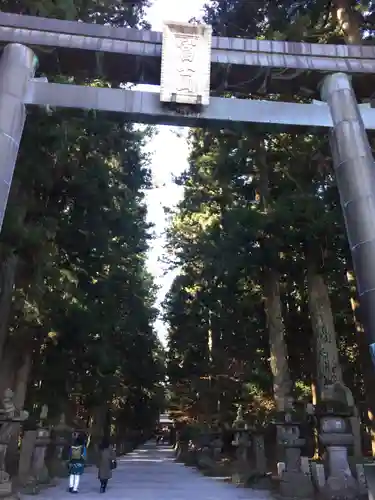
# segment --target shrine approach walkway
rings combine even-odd
[[[104,495],[100,495],[96,467],[88,467],[82,477],[79,494],[72,498],[92,499],[100,497],[110,500],[262,500],[273,500],[270,492],[251,489],[237,488],[233,485],[215,479],[202,476],[198,471],[175,462],[173,451],[168,447],[156,447],[154,443],[147,443],[131,453],[118,459],[118,465]],[[35,498],[39,500],[71,500],[72,496],[67,490],[67,480],[62,480],[59,486],[45,489]],[[31,496],[23,496],[22,500],[30,500]]]

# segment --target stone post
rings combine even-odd
[[[236,459],[233,464],[232,481],[237,485],[241,484],[245,484],[249,481],[252,476],[251,466],[249,458],[249,450],[252,445],[248,429],[241,429],[236,432],[235,438],[232,444],[236,447]]]
[[[50,430],[45,427],[45,422],[48,415],[48,406],[44,404],[41,409],[40,418],[37,430],[35,430],[35,437],[34,448],[31,460],[31,470],[30,479],[27,485],[33,489],[37,489],[40,484],[48,484],[50,479],[46,463],[46,455],[47,447],[50,443]]]
[[[347,428],[345,419],[338,415],[324,415],[321,420],[321,427],[320,440],[327,452],[327,461],[328,477],[323,489],[324,496],[328,498],[342,498],[344,499],[351,498],[355,499],[357,495],[357,485],[355,480],[352,475],[348,461],[347,447],[353,444],[353,436],[347,432]]]
[[[278,470],[283,471],[285,468],[285,460],[284,431],[284,424],[290,421],[292,417],[291,416],[294,411],[294,401],[292,397],[287,397],[280,401],[276,401],[277,416],[276,419],[276,457],[277,466]]]
[[[177,441],[178,443],[176,455],[176,460],[180,462],[184,462],[188,459],[189,451],[190,434],[188,430],[187,426],[183,426],[178,433]]]
[[[375,365],[375,216],[375,174],[374,161],[371,149],[363,122],[350,80],[350,76],[344,73],[336,73],[325,77],[321,91],[322,99],[327,102],[332,116],[333,126],[330,138],[334,168],[352,256],[361,308],[361,318],[368,336],[373,364]]]
[[[34,453],[32,459],[32,472],[38,484],[47,484],[50,480],[48,470],[46,466],[45,460],[47,447],[50,441],[50,430],[43,428],[37,429],[37,435],[35,445]]]
[[[12,491],[12,482],[10,477],[6,470],[6,457],[8,445],[11,440],[19,429],[20,423],[24,421],[29,417],[28,412],[21,410],[21,411],[16,408],[13,401],[14,397],[14,392],[10,389],[6,389],[3,396],[2,403],[3,408],[0,411],[0,420],[1,424],[0,433],[0,498],[10,498]]]
[[[252,443],[254,462],[256,476],[257,475],[262,477],[267,475],[267,462],[265,448],[264,435],[259,431],[254,430],[252,434]]]
[[[37,436],[37,430],[31,430],[25,432],[22,439],[20,455],[18,472],[18,476],[19,482],[22,487],[25,487],[34,482],[34,479],[32,477],[32,459],[35,447]]]
[[[212,475],[216,475],[216,466],[217,464],[214,456],[215,452],[215,448],[218,448],[219,442],[215,443],[217,437],[217,433],[212,429],[208,428],[200,434],[198,441],[194,443],[196,452],[194,454],[196,458],[198,466],[206,471],[206,473]]]
[[[354,500],[362,497],[367,499],[367,486],[364,479],[363,464],[356,464],[355,477],[349,463],[348,456],[348,448],[354,445],[354,439],[352,431],[350,427],[350,418],[353,414],[354,403],[350,390],[340,383],[336,383],[325,388],[322,394],[322,401],[317,407],[317,412],[320,418],[320,429],[319,438],[326,451],[325,475],[326,479],[325,484],[320,484],[321,492],[324,498],[331,500]]]
[[[301,458],[301,451],[307,440],[300,437],[299,421],[293,420],[292,415],[290,415],[279,427],[279,438],[285,450],[285,461],[282,467],[278,464],[280,480],[280,492],[282,496],[287,497],[308,498],[312,497],[314,493],[311,475],[308,468],[304,467]]]
[[[18,44],[11,44],[6,46],[0,60],[0,149],[1,153],[0,158],[0,231],[2,226],[15,165],[24,126],[26,114],[24,100],[30,79],[34,76],[37,60],[32,50],[25,46]]]
[[[213,438],[210,445],[212,450],[212,455],[213,459],[215,462],[219,462],[221,457],[223,442],[220,431],[218,432],[213,435]]]
[[[232,443],[236,448],[236,461],[233,463],[232,480],[236,485],[244,485],[248,482],[252,475],[249,457],[249,450],[252,445],[247,424],[244,418],[241,404],[238,408],[238,412],[235,420],[233,423],[233,429],[235,433],[234,440]]]
[[[54,427],[51,434],[51,438],[53,445],[53,449],[52,456],[49,462],[49,472],[51,477],[68,477],[68,469],[66,463],[64,462],[63,455],[64,447],[69,441],[70,436],[72,432],[72,428],[66,424],[65,414],[61,414],[60,420],[58,424]]]
[[[301,457],[302,450],[306,443],[306,439],[301,437],[301,428],[303,421],[307,416],[304,408],[302,414],[296,409],[294,401],[291,398],[286,401],[287,405],[283,412],[278,413],[276,422],[278,447],[282,452],[284,460],[277,463],[277,468],[280,481],[280,494],[285,497],[308,498],[313,495],[313,484],[309,464],[305,457]]]

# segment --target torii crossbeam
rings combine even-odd
[[[160,77],[160,68],[166,56],[164,50],[166,40],[158,33],[80,23],[13,15],[0,13],[0,42],[11,43],[5,47],[0,64],[0,228],[2,224],[25,118],[25,105],[46,105],[96,109],[123,113],[133,121],[195,126],[209,124],[256,123],[309,127],[329,127],[334,167],[353,260],[361,303],[362,320],[370,340],[370,349],[375,365],[375,178],[373,157],[365,128],[375,129],[375,113],[370,104],[358,105],[352,85],[360,99],[368,99],[372,94],[375,82],[375,47],[345,46],[221,38],[210,38],[206,48],[200,34],[204,26],[195,29],[190,25],[173,26],[176,43],[171,53],[173,58],[166,73]],[[161,95],[114,88],[109,89],[70,85],[57,85],[35,78],[36,60],[34,50],[39,54],[41,71],[47,75],[59,72],[69,76],[103,77],[112,82],[124,82],[161,84]],[[297,92],[302,96],[321,97],[324,102],[305,104],[286,102],[210,97],[210,89],[218,95],[221,91],[239,87],[248,93],[263,95],[275,93],[291,96]],[[166,102],[191,103],[197,99],[198,108],[190,107],[186,115],[172,110]],[[52,50],[38,52],[40,45]],[[179,71],[179,85],[173,81]],[[196,66],[188,66],[194,58]],[[208,69],[202,62],[206,56]],[[195,46],[201,48],[194,55]]]

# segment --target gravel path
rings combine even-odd
[[[96,467],[89,467],[82,477],[79,493],[72,498],[94,499],[102,496],[108,500],[260,500],[272,500],[271,494],[266,491],[239,488],[227,483],[203,476],[197,471],[175,462],[171,449],[167,447],[157,447],[152,443],[147,443],[133,452],[118,459],[118,465],[109,484],[107,491],[104,495],[100,495]],[[57,487],[45,489],[35,498],[39,500],[67,500],[73,497],[67,490],[67,481],[65,480]],[[30,500],[31,496],[23,496],[23,500]]]

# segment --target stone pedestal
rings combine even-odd
[[[268,474],[268,470],[263,431],[254,427],[249,430],[249,433],[251,444],[248,448],[248,456],[250,475],[247,482],[248,485],[257,489],[272,489],[271,474]]]
[[[63,455],[64,447],[68,440],[67,436],[60,432],[54,431],[52,436],[51,436],[53,447],[50,457],[47,464],[49,475],[51,477],[56,477],[63,478],[68,476],[68,471],[67,462],[63,459]]]
[[[232,482],[238,485],[246,485],[252,476],[251,466],[249,458],[249,451],[252,445],[248,428],[248,426],[244,419],[242,406],[239,406],[236,419],[233,423],[233,429],[235,433],[234,441],[232,443],[236,448],[236,459],[232,465]]]
[[[8,446],[12,439],[17,436],[20,428],[20,424],[28,418],[28,412],[16,408],[13,401],[14,395],[13,390],[7,389],[4,393],[2,401],[2,408],[0,411],[0,420],[1,424],[0,433],[0,499],[5,499],[10,500],[16,497],[12,493],[12,482],[9,475],[6,470],[6,458]]]
[[[305,444],[305,439],[300,438],[299,422],[293,421],[292,415],[287,415],[284,421],[277,422],[279,429],[278,435],[284,450],[285,462],[279,473],[280,481],[280,492],[283,497],[306,498],[311,498],[314,493],[313,485],[309,468],[306,471],[306,467],[302,468],[301,455],[301,450]]]
[[[213,459],[212,455],[212,451],[209,446],[203,446],[199,451],[197,455],[197,460],[198,466],[202,469],[208,471],[206,472],[212,471],[215,467],[215,462]]]
[[[0,482],[0,499],[5,499],[10,500],[16,497],[13,497],[12,488],[12,481],[8,478],[9,479],[3,478],[5,479]]]
[[[220,474],[219,468],[220,466],[220,459],[222,446],[221,433],[215,430],[211,430],[202,434],[197,444],[197,448],[196,459],[199,466],[202,469],[208,474],[214,476]]]
[[[23,487],[27,486],[29,484],[34,482],[34,478],[32,476],[32,459],[35,447],[37,436],[37,431],[36,430],[32,431],[26,431],[23,436],[22,440],[20,456],[19,462],[18,477],[20,485]]]
[[[232,465],[232,483],[239,485],[245,485],[249,480],[251,476],[251,468],[249,458],[249,448],[251,447],[251,443],[247,423],[245,422],[242,405],[238,407],[236,418],[233,423],[232,427],[234,431],[234,439],[231,444],[236,447],[236,458]]]
[[[50,477],[58,477],[62,478],[68,476],[68,472],[67,461],[64,456],[64,448],[69,443],[73,429],[66,423],[66,418],[63,412],[57,425],[53,427],[50,437],[51,443],[51,447],[47,462],[47,465]]]
[[[350,424],[350,420],[354,415],[354,403],[350,390],[340,383],[336,383],[330,386],[325,387],[322,393],[322,401],[316,410],[320,421],[320,428],[319,439],[325,450],[325,484],[320,489],[322,496],[328,500],[352,500],[362,498],[367,498],[367,487],[365,477],[360,471],[364,468],[359,464],[352,471],[348,458],[348,449],[353,447],[355,439]]]
[[[249,451],[252,445],[248,429],[241,429],[236,432],[234,440],[232,444],[236,447],[236,459],[232,465],[232,480],[234,484],[241,485],[245,485],[249,481],[253,474],[252,473],[251,466],[249,458]]]
[[[223,441],[219,432],[213,436],[213,438],[211,444],[212,453],[213,459],[215,462],[219,462],[221,458],[222,449],[223,445]]]
[[[188,441],[179,441],[178,444],[177,452],[176,457],[177,461],[181,462],[185,462],[186,459],[188,455],[189,449],[189,445]]]
[[[319,492],[320,491],[325,487],[326,481],[324,466],[322,463],[314,462],[312,462],[311,466],[312,478],[315,485]]]
[[[260,432],[254,431],[252,433],[252,449],[254,461],[254,465],[255,473],[259,476],[265,476],[267,473],[267,463],[265,449],[264,436]]]
[[[359,489],[358,484],[352,474],[348,460],[348,447],[353,445],[354,440],[352,434],[347,432],[347,424],[344,418],[338,415],[333,416],[324,416],[321,420],[321,432],[319,436],[320,441],[325,448],[327,453],[325,468],[326,482],[322,489],[322,493],[324,497],[330,500],[336,500],[340,499],[344,500],[355,499],[359,497]]]
[[[50,431],[46,429],[37,429],[37,436],[34,451],[32,459],[32,473],[35,478],[37,483],[42,485],[49,483],[50,479],[47,467],[45,462],[46,450],[48,445],[50,441]]]

